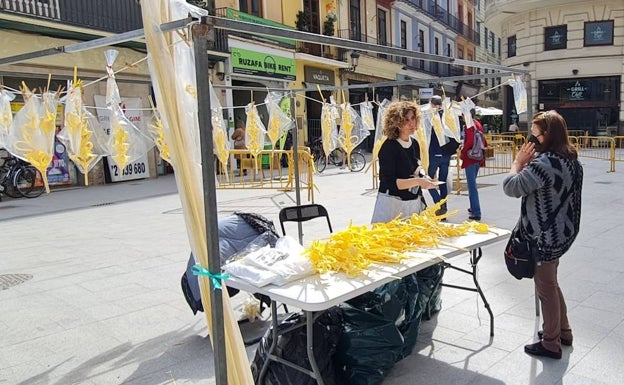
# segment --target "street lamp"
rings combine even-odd
[[[351,52],[350,57],[350,67],[346,68],[342,68],[340,69],[340,73],[353,72],[355,72],[357,66],[358,66],[360,54],[359,52],[355,50]]]

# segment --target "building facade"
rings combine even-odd
[[[624,46],[624,2],[617,0],[591,1],[567,0],[554,0],[538,7],[533,2],[505,0],[488,1],[486,24],[490,29],[497,30],[502,39],[502,65],[529,71],[531,76],[532,112],[555,109],[566,119],[569,130],[585,130],[591,135],[623,135],[624,111],[621,101],[624,97],[623,85],[624,63],[622,59]],[[508,124],[518,117],[513,107],[513,99],[508,88],[505,99],[505,118]],[[525,126],[532,117],[522,113],[520,117],[521,126]]]

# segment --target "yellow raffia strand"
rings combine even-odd
[[[372,117],[368,115],[365,115],[364,117],[364,121],[366,125],[370,127],[374,127],[374,123]]]
[[[169,147],[166,141],[165,136],[162,120],[158,117],[156,113],[155,114],[154,122],[150,123],[150,127],[155,134],[154,142],[159,150],[161,158],[165,160],[171,164],[171,160]]]
[[[125,168],[125,167],[129,161],[130,157],[126,155],[129,148],[129,144],[125,141],[128,139],[128,135],[123,126],[117,119],[113,119],[114,121],[112,125],[113,143],[113,148],[115,149],[115,153],[112,157],[120,168],[121,169]]]
[[[197,99],[197,91],[195,87],[189,84],[187,84],[184,89],[187,93],[191,95],[194,99]]]
[[[332,122],[332,115],[329,104],[324,104],[322,108],[322,112],[321,116],[322,116],[321,122],[322,136],[322,144],[325,155],[328,157],[331,150],[331,135],[333,127]]]
[[[214,148],[214,152],[221,163],[224,167],[227,163],[229,156],[229,152],[227,148],[227,136],[224,130],[219,127],[213,126],[213,134]]]
[[[258,156],[263,149],[261,145],[258,140],[259,132],[260,128],[258,127],[257,120],[258,118],[257,109],[252,105],[248,112],[247,117],[246,134],[248,135],[248,139],[247,146],[249,151],[254,158]]]
[[[3,126],[9,128],[12,123],[13,118],[12,113],[10,109],[6,109],[5,111],[0,111],[0,126]]]
[[[435,133],[438,138],[443,138],[444,134],[441,120],[439,114],[437,113],[437,109],[432,109],[432,118],[431,122]],[[432,141],[433,139],[433,134],[431,139]]]
[[[459,130],[457,126],[457,121],[455,117],[455,115],[452,110],[452,101],[447,108],[445,108],[444,118],[444,122],[445,124],[454,134],[455,135],[459,137]]]
[[[275,144],[279,138],[280,126],[279,116],[278,112],[274,111],[270,116],[267,134],[271,142],[272,149],[275,149]]]
[[[420,157],[421,165],[425,171],[428,170],[429,164],[429,158],[428,145],[425,132],[421,125],[420,129],[416,130],[416,140],[418,141],[420,149]],[[430,140],[434,140],[433,136]]]
[[[440,220],[456,214],[459,210],[439,216],[434,213],[447,200],[443,200],[429,207],[420,214],[415,214],[405,220],[395,219],[387,223],[377,223],[371,226],[365,225],[356,226],[352,224],[342,231],[333,233],[328,240],[316,240],[305,250],[305,254],[311,261],[315,270],[320,274],[328,272],[341,272],[354,277],[373,263],[396,263],[408,257],[407,252],[432,249],[441,244],[444,238],[455,237],[463,235],[470,231],[480,233],[486,233],[490,230],[487,224],[475,222],[467,222],[460,224],[443,224]]]

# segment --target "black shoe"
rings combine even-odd
[[[471,220],[478,221],[482,220],[481,219],[481,216],[470,215],[468,218]]]
[[[572,339],[570,339],[560,338],[561,344],[567,346],[572,346]],[[541,340],[543,339],[543,330],[539,330],[537,333],[538,338]]]
[[[556,359],[562,359],[562,353],[560,349],[558,352],[550,351],[543,347],[541,341],[532,344],[524,346],[524,350],[526,354],[537,356],[541,356]]]

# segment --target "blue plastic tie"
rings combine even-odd
[[[199,275],[206,276],[210,278],[215,289],[222,289],[221,280],[229,279],[231,275],[227,274],[223,274],[219,273],[214,274],[200,265],[196,264],[191,268],[193,275]]]

